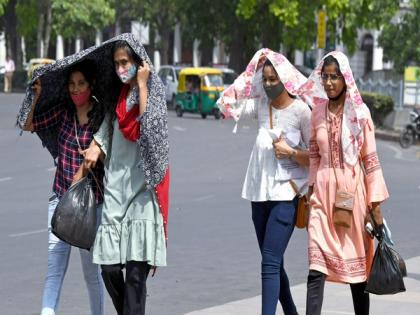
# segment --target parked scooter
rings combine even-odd
[[[411,146],[411,145],[419,140],[420,140],[420,115],[419,110],[415,109],[410,112],[410,124],[407,124],[406,126],[401,133],[400,136],[399,142],[402,148],[407,148]]]

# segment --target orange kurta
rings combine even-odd
[[[327,102],[316,106],[313,111],[311,125],[310,156],[310,168],[309,185],[314,185],[314,190],[310,200],[311,208],[308,226],[308,240],[309,268],[326,274],[329,281],[348,283],[357,283],[366,281],[370,268],[373,255],[374,242],[366,233],[364,227],[364,221],[368,211],[368,205],[374,202],[380,202],[389,197],[376,151],[374,131],[374,126],[369,114],[364,124],[363,131],[363,143],[360,156],[366,172],[366,177],[361,170],[360,165],[350,166],[344,162],[341,141],[341,132],[342,115],[333,116],[327,109]],[[338,227],[333,224],[333,209],[337,181],[340,187],[354,193],[357,186],[353,215],[353,220],[351,228]],[[336,180],[332,166],[336,168]],[[368,113],[368,108],[363,104]],[[330,159],[330,147],[332,155]]]

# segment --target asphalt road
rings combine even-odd
[[[259,278],[260,258],[250,216],[250,204],[239,197],[250,152],[255,138],[255,131],[251,128],[242,128],[237,135],[232,134],[233,125],[232,121],[217,121],[210,117],[205,120],[198,116],[185,114],[184,118],[178,118],[170,111],[169,118],[172,175],[169,224],[168,267],[159,269],[155,278],[149,280],[148,315],[178,315],[200,309],[260,295],[260,282]],[[51,189],[54,172],[54,167],[52,159],[37,137],[28,133],[19,136],[19,130],[13,125],[23,94],[0,95],[0,315],[39,315],[43,285],[47,264],[47,204]],[[383,211],[392,230],[397,249],[406,259],[420,255],[419,235],[420,209],[420,146],[402,151],[396,143],[378,141],[377,146],[391,198],[383,205]],[[80,259],[77,250],[73,250],[69,268],[64,282],[59,313],[64,315],[89,314],[87,293],[80,267]],[[306,232],[296,229],[286,254],[285,263],[292,286],[305,282],[307,273]],[[108,296],[106,314],[115,314]]]

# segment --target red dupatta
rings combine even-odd
[[[116,116],[118,120],[119,124],[119,128],[122,133],[127,140],[134,142],[138,141],[140,136],[140,125],[137,119],[139,115],[139,106],[134,105],[127,113],[126,100],[130,86],[128,85],[124,85],[121,90],[118,102],[116,109]]]

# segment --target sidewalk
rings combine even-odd
[[[420,256],[406,260],[408,275],[404,280],[407,291],[399,294],[382,296],[370,295],[371,306],[370,309],[370,315],[382,315],[386,314],[395,315],[420,315]],[[354,315],[350,289],[348,285],[337,284],[326,282],[322,315]],[[260,315],[260,296],[247,299],[232,302],[222,305],[202,310],[192,312],[184,315]],[[292,287],[292,292],[300,315],[305,314],[306,290],[306,283]],[[279,306],[277,314],[283,314]]]

